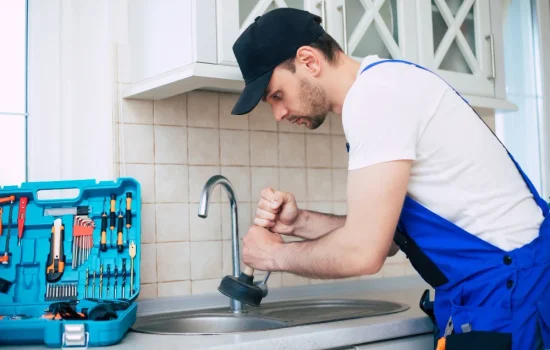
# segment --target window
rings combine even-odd
[[[518,112],[496,112],[496,127],[498,136],[510,151],[534,185],[541,196],[548,190],[543,182],[543,168],[545,164],[542,155],[542,149],[544,133],[541,129],[543,99],[540,77],[542,73],[540,55],[538,48],[538,34],[536,7],[536,0],[527,1],[523,0],[511,0],[503,2],[504,10],[504,57],[507,97],[518,106]]]
[[[27,139],[26,135],[27,115],[27,0],[0,0],[0,46],[1,50],[0,59],[0,144],[0,186],[20,183],[26,181],[26,149]]]

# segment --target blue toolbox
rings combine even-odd
[[[111,345],[120,342],[136,319],[137,307],[136,300],[139,294],[140,278],[141,195],[139,182],[132,178],[120,178],[115,181],[82,180],[45,182],[26,182],[20,186],[0,187],[0,345],[44,344],[49,347],[80,348]]]

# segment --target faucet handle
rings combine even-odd
[[[262,281],[258,281],[254,282],[255,285],[259,287],[262,291],[263,293],[263,297],[267,296],[268,292],[267,280],[268,280],[271,273],[270,270],[266,275]]]

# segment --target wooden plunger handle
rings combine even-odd
[[[249,276],[253,276],[254,270],[253,268],[246,266],[244,270],[244,274],[245,274]]]

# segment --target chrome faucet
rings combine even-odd
[[[232,252],[233,274],[234,277],[238,278],[241,274],[240,263],[240,256],[238,230],[238,220],[237,199],[231,182],[225,177],[221,175],[214,175],[208,180],[204,186],[200,196],[200,200],[198,212],[198,216],[202,218],[206,218],[208,214],[208,207],[211,194],[216,185],[220,184],[225,189],[229,199],[231,212],[232,228]],[[242,305],[240,301],[230,298],[230,308],[232,312],[237,313],[243,312]],[[263,281],[253,283],[260,287],[265,297],[267,294],[267,283],[270,273],[269,272],[265,277]]]

